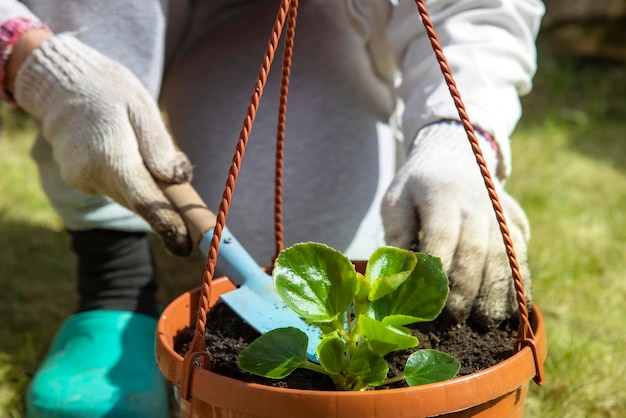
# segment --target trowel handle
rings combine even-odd
[[[202,253],[207,257],[213,235],[213,229],[216,223],[216,215],[208,209],[205,203],[192,186],[188,183],[174,185],[159,185],[166,196],[179,212],[187,225],[194,246],[198,246]],[[266,280],[270,278],[230,232],[228,228],[224,227],[218,251],[218,267],[234,284],[239,286],[246,282],[252,287],[257,280],[253,279]]]
[[[180,214],[185,222],[187,226],[194,247],[197,246],[207,232],[213,229],[216,223],[216,215],[208,209],[205,203],[190,183],[176,184],[171,185],[163,183],[159,183],[160,188],[168,199]]]

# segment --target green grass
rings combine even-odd
[[[552,55],[540,41],[540,66],[533,93],[524,99],[524,117],[513,138],[514,168],[508,187],[526,209],[532,226],[532,236],[529,252],[533,274],[533,294],[546,320],[549,353],[546,363],[546,383],[541,387],[532,384],[526,404],[526,416],[551,418],[626,417],[626,314],[626,122],[626,64],[588,62]],[[73,311],[76,301],[75,291],[74,258],[69,250],[69,240],[58,218],[41,192],[35,167],[28,155],[34,132],[32,124],[20,114],[5,108],[2,112],[5,124],[0,140],[0,340],[0,417],[21,417],[23,391],[61,321]],[[160,261],[161,300],[166,303],[183,290],[199,284],[204,261],[200,256],[182,260],[168,256],[156,242]]]
[[[34,130],[23,116],[3,110],[3,131],[0,143],[0,196],[0,310],[1,324],[0,329],[0,416],[20,417],[22,391],[60,322],[72,310],[75,299],[72,256],[68,249],[68,242],[58,218],[51,209],[40,188],[35,167],[28,157],[28,153]]]
[[[550,57],[540,43],[540,69],[535,79],[534,93],[524,100],[525,116],[514,137],[514,172],[508,187],[526,209],[532,226],[532,236],[529,251],[533,276],[533,291],[536,303],[541,307],[546,321],[549,354],[546,364],[547,378],[544,387],[533,387],[526,406],[528,417],[626,417],[626,385],[622,382],[626,372],[626,280],[626,95],[625,65],[605,62],[577,61],[566,57]]]

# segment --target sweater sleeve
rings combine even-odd
[[[426,3],[429,13],[453,76],[472,123],[494,137],[499,147],[498,178],[505,179],[510,171],[510,151],[509,138],[521,116],[520,96],[531,92],[532,78],[536,70],[536,53],[535,42],[544,8],[543,3],[537,0],[433,0]],[[422,127],[432,122],[443,119],[459,119],[457,111],[425,32],[414,0],[400,0],[394,10],[389,22],[388,34],[395,58],[402,74],[399,93],[405,104],[402,125],[405,139],[410,144]]]
[[[166,24],[168,0],[151,0],[135,1],[131,0],[83,1],[37,0],[22,0],[24,4],[55,33],[74,32],[76,37],[82,42],[124,65],[137,75],[154,97],[158,96],[163,71]],[[14,0],[0,0],[0,4],[15,7],[21,4]]]
[[[10,19],[21,17],[22,18],[26,18],[33,21],[40,21],[24,4],[15,0],[0,0],[0,24]]]

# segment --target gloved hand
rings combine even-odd
[[[175,254],[186,255],[192,250],[183,220],[170,204],[157,185],[155,179],[171,184],[191,181],[192,167],[186,156],[176,149],[166,129],[155,101],[137,78],[125,67],[86,45],[70,34],[60,34],[53,37],[34,50],[21,66],[15,81],[14,96],[17,104],[36,119],[45,138],[51,145],[63,179],[70,185],[84,193],[105,195],[142,216],[160,236],[167,248]]]
[[[408,154],[406,163],[402,166],[387,192],[382,205],[382,213],[387,244],[405,248],[411,248],[440,258],[450,281],[450,292],[445,310],[459,323],[470,317],[487,329],[495,326],[518,310],[512,279],[512,274],[502,237],[483,179],[463,127],[459,123],[443,122],[427,126],[420,131]],[[530,302],[530,277],[527,259],[527,246],[530,230],[525,213],[516,201],[504,191],[500,182],[492,175],[514,245],[523,278],[528,301]],[[481,135],[481,147],[491,173],[496,173],[497,155]]]

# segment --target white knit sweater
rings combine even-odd
[[[380,199],[402,159],[402,153],[423,126],[441,119],[459,119],[427,38],[413,0],[308,0],[300,3],[288,117],[285,218],[287,242],[309,239],[327,242],[355,257],[367,257],[369,251],[382,243],[382,227],[378,210]],[[275,1],[214,0],[208,1],[110,0],[106,2],[38,0],[0,0],[0,22],[17,15],[45,21],[55,32],[81,30],[78,38],[131,68],[157,98],[160,93],[178,143],[196,164],[195,185],[215,211],[223,189],[227,169],[279,2]],[[535,41],[544,7],[540,0],[430,0],[426,4],[472,122],[494,136],[499,146],[497,176],[503,179],[511,172],[509,138],[521,115],[520,96],[529,92],[536,67]],[[265,263],[272,250],[272,164],[279,68],[272,73],[256,122],[228,221],[231,229],[256,257]],[[44,189],[70,229],[107,228],[138,230],[147,228],[142,220],[104,197],[82,195],[62,182],[48,145],[40,139],[32,152],[39,165]]]

